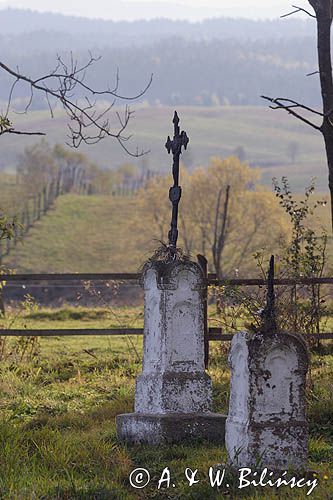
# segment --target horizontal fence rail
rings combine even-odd
[[[125,336],[129,335],[142,336],[144,331],[143,328],[123,328],[101,329],[90,329],[14,329],[8,330],[0,329],[0,336],[17,337],[17,336],[28,337],[55,337],[78,336]],[[228,333],[223,333],[220,328],[212,327],[208,329],[208,341],[231,341],[234,334]],[[311,338],[321,340],[333,340],[333,332],[324,332],[326,333],[314,334],[306,334],[306,338]]]
[[[120,281],[125,280],[140,280],[141,274],[137,273],[89,273],[45,274],[4,274],[0,275],[0,281],[13,282],[47,281],[58,281],[62,282],[71,281],[97,281],[101,280],[105,281],[110,280]],[[254,278],[227,278],[218,280],[215,273],[208,274],[207,285],[229,285],[254,286],[267,285],[267,280]],[[319,278],[278,278],[273,280],[275,285],[300,285],[323,284],[333,284],[333,277],[323,277]]]
[[[55,281],[59,282],[78,281],[106,281],[110,280],[119,281],[137,281],[141,278],[141,273],[69,273],[63,274],[53,273],[51,274],[42,273],[38,274],[4,274],[0,275],[0,282],[17,283],[22,283],[44,281]],[[87,336],[96,336],[143,335],[143,328],[123,328],[101,329],[90,329],[0,329],[0,336],[16,337],[17,336],[28,337],[32,336],[41,337]],[[217,279],[216,274],[212,273],[207,276],[206,285],[226,286],[224,285],[245,286],[267,286],[267,279],[245,278]],[[322,284],[333,284],[333,277],[323,277],[319,278],[280,278],[274,279],[274,284],[283,286]],[[208,341],[228,341],[232,340],[234,334],[230,333],[223,333],[222,329],[217,327],[210,327],[208,330]],[[327,332],[318,334],[307,334],[306,337],[321,340],[333,339],[333,332]]]

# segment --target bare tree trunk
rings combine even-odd
[[[294,100],[286,98],[274,98],[263,96],[261,97],[273,103],[272,109],[283,109],[293,116],[297,118],[318,131],[322,133],[324,139],[328,169],[329,172],[328,181],[331,199],[331,222],[333,231],[333,84],[331,54],[331,29],[333,14],[333,4],[332,0],[308,0],[314,11],[315,15],[301,7],[294,6],[295,10],[281,17],[285,17],[301,11],[316,19],[317,25],[317,44],[319,73],[323,107],[322,112],[317,111]],[[304,116],[298,112],[305,110],[317,116],[323,116],[323,121],[320,126],[312,122],[309,118]]]
[[[218,196],[216,207],[214,230],[214,240],[212,248],[213,260],[214,265],[218,280],[222,278],[222,254],[225,246],[227,235],[229,204],[230,185],[228,185],[226,189],[226,193],[223,210],[223,214],[220,213],[220,208],[222,192],[222,187],[220,190]],[[218,223],[221,218],[222,220],[221,224]]]
[[[218,279],[222,279],[222,256],[226,241],[227,235],[228,223],[229,201],[230,185],[228,185],[226,189],[226,194],[224,203],[223,214],[220,213],[220,209],[222,192],[223,188],[219,190],[217,201],[215,214],[214,233],[214,239],[212,249],[213,261],[216,273]],[[215,297],[216,303],[216,311],[219,316],[222,310],[222,302],[220,290],[216,289],[216,293]],[[221,218],[221,224],[219,223]]]
[[[333,230],[333,86],[332,73],[331,50],[331,35],[332,13],[332,0],[308,0],[315,11],[317,20],[317,38],[318,58],[320,81],[324,116],[321,130],[324,138],[329,174],[329,187],[331,199],[331,221]]]

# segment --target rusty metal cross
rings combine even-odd
[[[172,152],[173,156],[173,169],[172,169],[174,185],[169,189],[169,198],[172,204],[172,215],[170,231],[168,232],[169,245],[175,249],[177,244],[178,234],[177,223],[178,225],[178,207],[181,196],[181,188],[179,185],[179,161],[183,146],[186,151],[189,139],[185,131],[180,131],[178,113],[175,111],[173,120],[174,128],[174,136],[172,141],[169,135],[165,146],[169,154]]]

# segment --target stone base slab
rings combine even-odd
[[[121,414],[116,417],[118,439],[124,442],[135,444],[146,444],[155,445],[167,443],[172,443],[187,442],[201,440],[211,441],[217,444],[224,444],[226,415],[214,413],[195,413],[187,414],[173,413],[163,414],[131,413],[129,414]]]
[[[135,412],[141,414],[167,414],[171,413],[178,414],[190,414],[194,412],[201,414],[211,413],[211,401],[212,387],[211,380],[207,373],[203,372],[175,372],[153,373],[143,373],[136,378]]]

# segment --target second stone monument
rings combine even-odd
[[[231,380],[229,412],[226,424],[226,446],[229,458],[229,463],[233,468],[246,467],[256,470],[266,468],[271,472],[289,469],[303,471],[307,468],[308,444],[308,424],[306,416],[306,376],[309,362],[307,346],[300,335],[278,331],[275,320],[273,283],[274,279],[274,258],[271,257],[268,300],[264,315],[263,327],[255,333],[241,331],[233,336],[229,358],[231,369]]]

